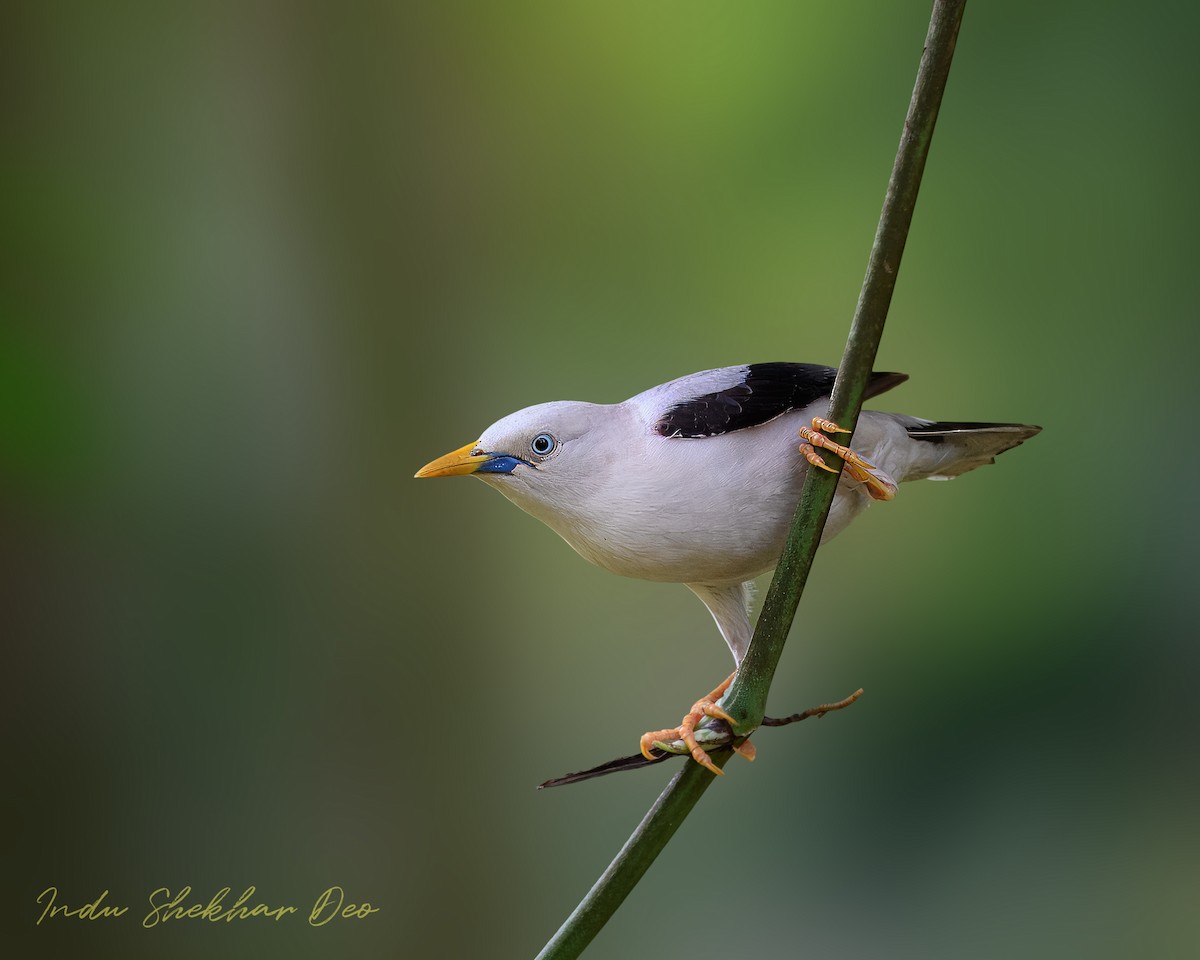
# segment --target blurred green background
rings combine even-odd
[[[926,27],[927,3],[542,4],[7,5],[3,16],[3,266],[0,415],[8,738],[5,955],[29,957],[531,957],[585,892],[671,775],[664,767],[539,794],[538,781],[624,754],[728,671],[728,655],[703,607],[682,587],[620,580],[579,560],[553,534],[471,479],[417,484],[411,473],[513,409],[552,398],[612,401],[703,367],[781,359],[837,363],[845,340]],[[588,957],[1185,957],[1200,943],[1196,678],[1197,356],[1196,8],[1077,2],[970,5],[878,365],[913,375],[881,405],[928,417],[1043,423],[1043,436],[957,483],[911,485],[822,550],[770,700],[777,715],[867,688],[852,711],[757,737],[759,763],[733,762],[592,949]],[[138,925],[150,890],[191,884],[202,903],[223,885],[305,908],[332,883],[381,909],[367,921]],[[76,907],[103,891],[134,909],[119,921],[36,923],[36,895],[52,884]]]

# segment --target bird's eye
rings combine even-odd
[[[556,446],[556,441],[551,435],[543,433],[534,437],[531,442],[531,448],[534,453],[540,456],[545,456],[554,450]]]

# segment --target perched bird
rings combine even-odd
[[[837,534],[875,499],[890,500],[902,481],[952,478],[980,466],[1039,432],[1041,427],[1017,424],[938,422],[892,413],[864,411],[857,422],[852,450],[834,443],[827,434],[844,431],[825,418],[837,370],[821,365],[775,362],[710,369],[657,386],[615,405],[560,401],[530,406],[493,423],[478,439],[424,466],[416,478],[474,474],[551,528],[588,561],[622,576],[684,584],[706,605],[739,666],[751,639],[750,581],[776,567],[808,468],[827,466],[817,449],[836,451],[846,462],[824,531],[822,543]],[[643,754],[656,744],[682,739],[697,761],[720,773],[696,742],[693,728],[705,716],[731,720],[718,703],[737,671],[694,705],[678,727],[647,733],[642,739]],[[877,396],[908,379],[904,374],[875,372],[865,397]]]

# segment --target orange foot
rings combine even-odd
[[[825,433],[850,433],[832,421],[822,418],[813,418],[812,428],[800,427],[799,434],[803,442],[798,449],[811,464],[830,472],[838,472],[827,465],[815,448],[820,448],[829,450],[841,457],[845,463],[846,472],[856,481],[865,485],[868,493],[874,500],[889,500],[895,497],[898,488],[896,482],[885,472],[874,466],[847,447],[837,444],[828,437]]]
[[[640,741],[641,753],[648,759],[655,759],[649,750],[653,747],[675,753],[671,746],[676,741],[682,741],[694,760],[716,775],[723,775],[723,771],[714,764],[708,754],[698,743],[695,736],[695,727],[705,717],[723,720],[732,726],[736,721],[715,702],[726,692],[735,676],[736,671],[708,694],[697,701],[683,718],[678,727],[644,733]],[[748,740],[733,748],[746,759],[754,760],[755,750]]]

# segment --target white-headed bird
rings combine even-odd
[[[1020,424],[937,422],[894,413],[864,411],[857,422],[852,450],[834,443],[826,434],[843,431],[825,418],[837,370],[821,365],[775,362],[719,368],[681,377],[613,405],[560,400],[528,407],[493,423],[478,439],[424,466],[417,478],[473,474],[558,533],[576,552],[595,564],[622,576],[684,584],[706,605],[739,666],[751,639],[750,581],[776,567],[808,468],[826,466],[817,449],[831,449],[846,460],[821,541],[836,535],[875,499],[892,499],[900,482],[952,478],[985,464],[1039,432],[1040,427]],[[697,761],[719,773],[695,739],[694,728],[704,715],[730,720],[718,703],[737,671],[694,705],[678,727],[644,734],[641,746],[647,757],[651,746],[681,739]],[[905,374],[874,372],[865,398],[879,395],[907,379]]]

